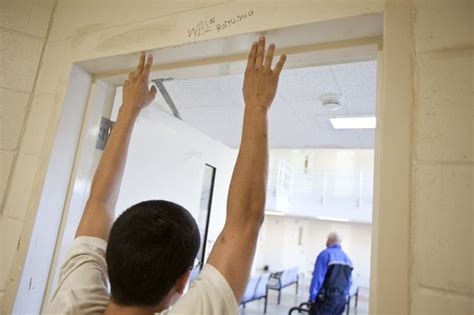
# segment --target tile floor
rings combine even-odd
[[[283,288],[280,305],[277,305],[277,291],[270,291],[267,308],[267,315],[287,315],[290,308],[294,307],[307,300],[307,294],[301,294],[295,295],[295,287],[289,287],[284,289]],[[349,313],[351,315],[368,315],[368,294],[367,289],[361,289],[357,309],[354,309],[354,302],[351,302],[351,307]],[[263,315],[264,303],[264,299],[247,304],[245,309],[240,305],[240,315]],[[298,314],[297,312],[293,312],[293,314]]]

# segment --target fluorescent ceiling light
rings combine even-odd
[[[271,211],[269,210],[264,212],[266,213],[264,214],[269,215],[283,216],[286,214],[281,212],[275,211]]]
[[[350,220],[348,219],[333,217],[318,216],[317,218],[316,216],[316,219],[321,220],[331,221],[346,222],[350,222]]]
[[[376,119],[373,115],[369,117],[348,117],[330,118],[330,121],[334,129],[374,129],[376,126]]]

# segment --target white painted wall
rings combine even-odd
[[[371,230],[371,224],[348,223],[308,219],[300,219],[283,216],[266,215],[261,236],[259,241],[261,245],[261,251],[257,254],[256,261],[257,270],[268,264],[271,271],[275,271],[292,266],[300,266],[300,272],[305,272],[305,284],[309,283],[317,255],[326,248],[325,243],[329,232],[336,232],[340,234],[343,240],[341,245],[354,264],[353,279],[359,286],[368,288],[370,276]]]
[[[294,215],[316,217],[329,217],[352,220],[358,222],[370,223],[372,219],[373,180],[374,166],[374,149],[305,149],[301,150],[291,149],[272,149],[270,157],[267,207],[272,210],[280,211]],[[276,191],[281,191],[278,187],[278,176],[282,161],[291,175],[286,203],[278,199],[279,195]]]

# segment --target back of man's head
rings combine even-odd
[[[342,240],[338,233],[334,232],[332,232],[328,234],[328,236],[326,244],[328,246],[336,244],[340,244]]]
[[[158,305],[174,286],[177,279],[185,273],[193,264],[200,245],[200,234],[195,220],[187,210],[175,203],[159,200],[152,200],[139,203],[129,208],[115,221],[110,234],[106,255],[112,298],[116,304],[135,306],[153,306]]]

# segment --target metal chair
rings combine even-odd
[[[288,315],[292,315],[294,313],[292,312],[297,312],[297,314],[305,313],[309,313],[310,307],[310,303],[308,302],[302,302],[298,307],[294,307],[290,309]]]

